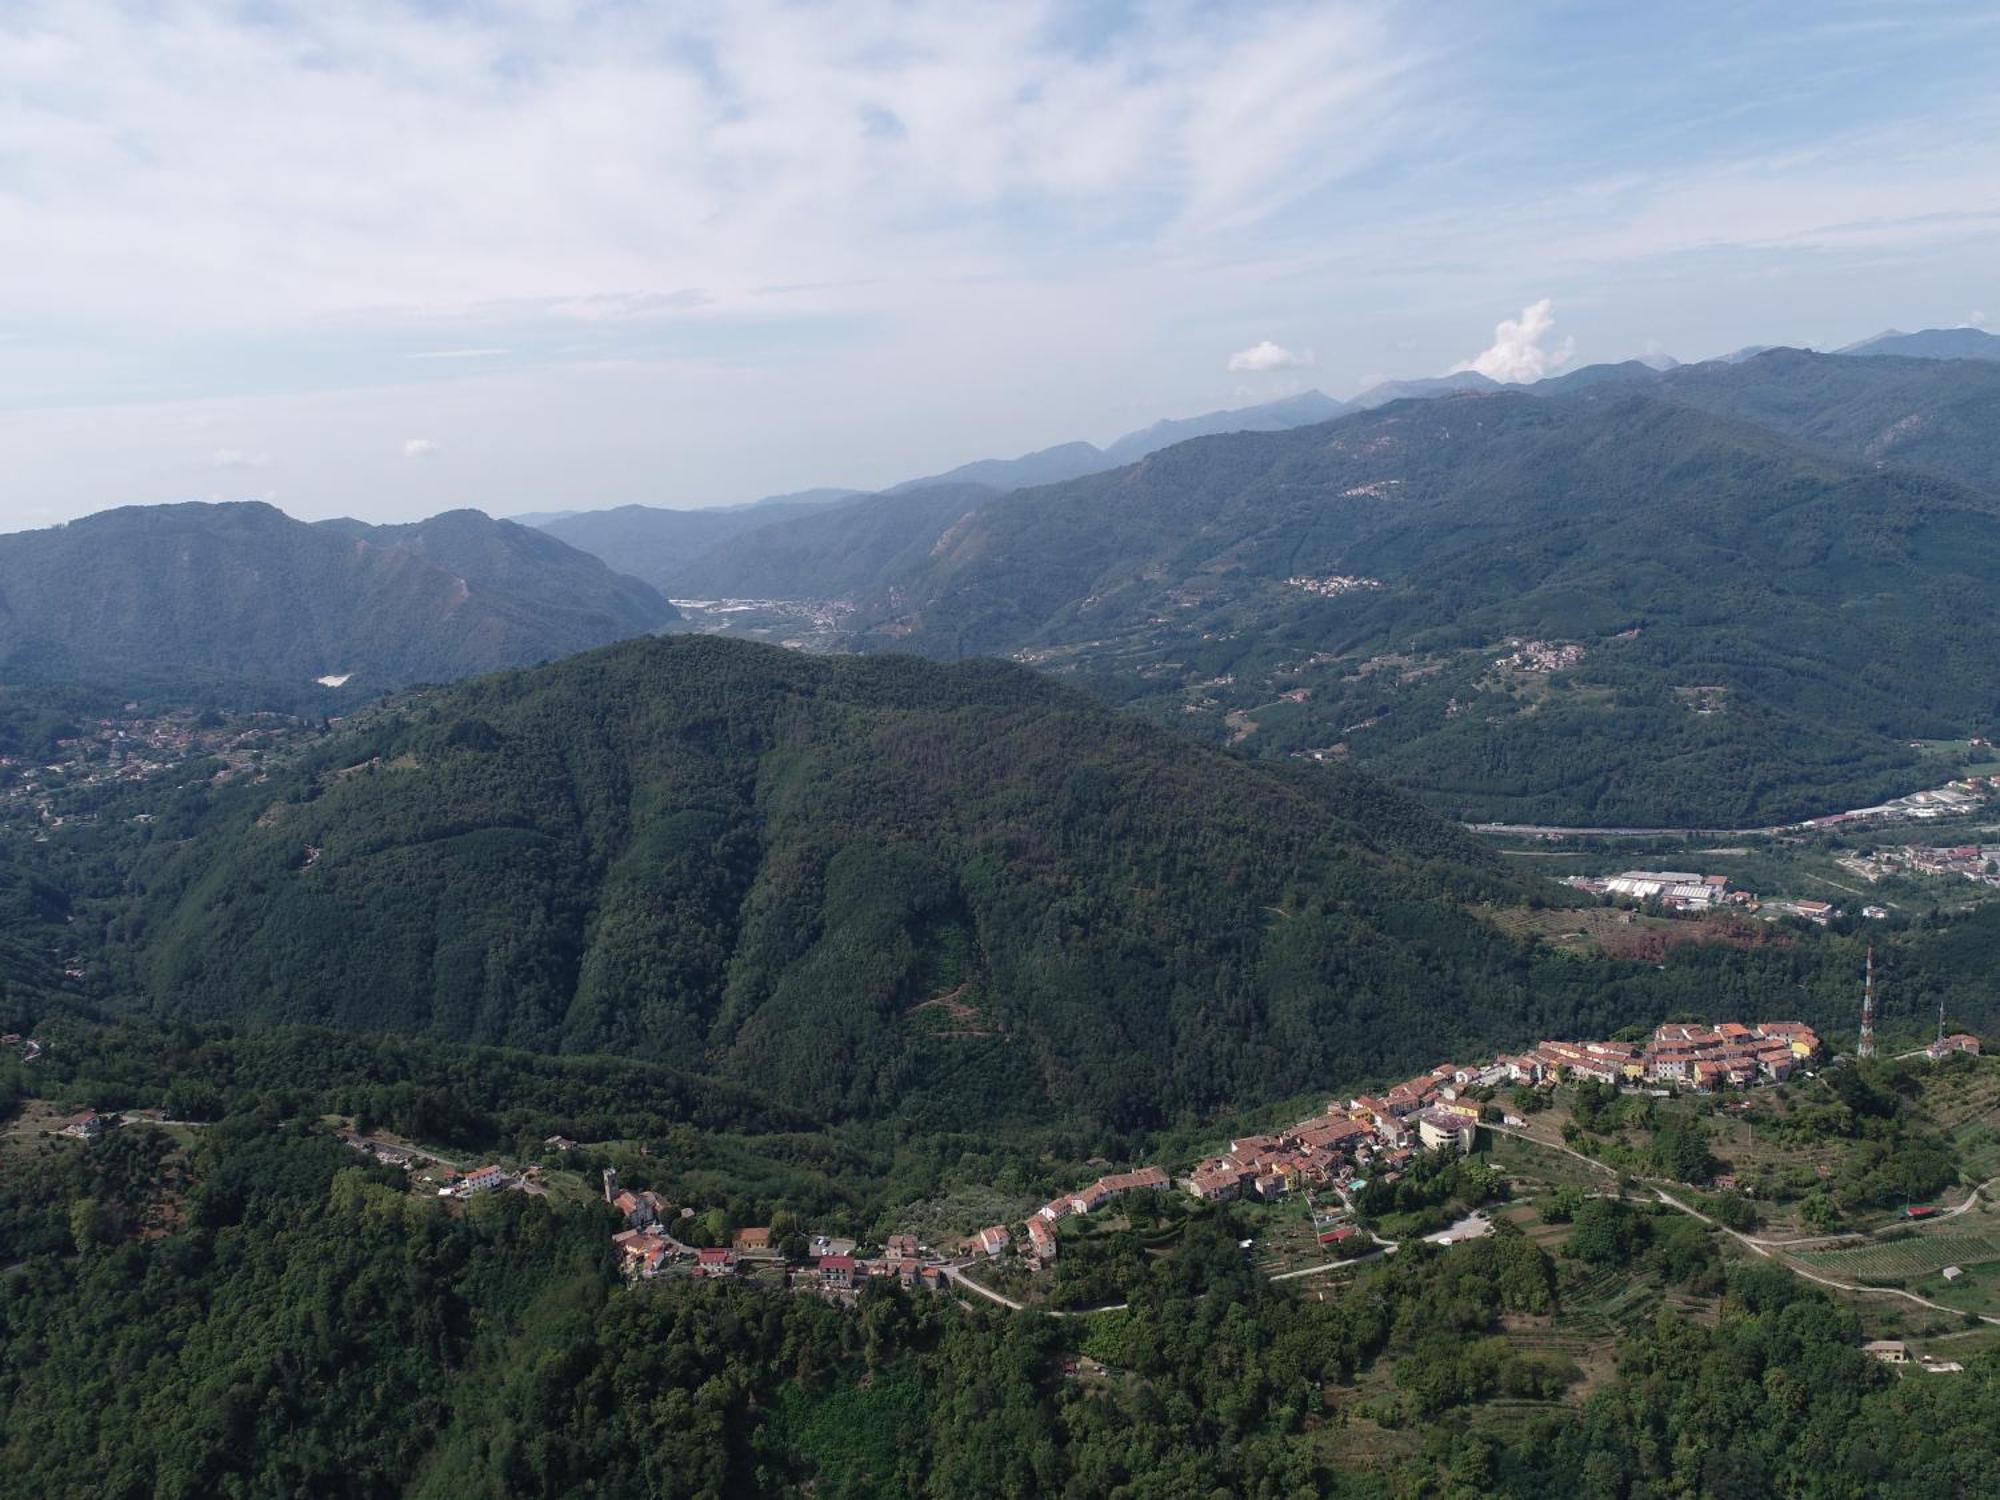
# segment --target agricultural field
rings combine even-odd
[[[1954,1265],[1964,1267],[2000,1259],[2000,1232],[1943,1232],[1934,1234],[1920,1233],[1863,1247],[1796,1254],[1792,1257],[1812,1270],[1861,1283],[1891,1283],[1902,1285]]]

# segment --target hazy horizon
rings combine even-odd
[[[1323,4],[1027,6],[986,13],[932,4],[677,6],[661,11],[554,4],[128,7],[29,0],[0,25],[0,423],[1,530],[38,526],[125,504],[262,498],[303,519],[405,520],[465,506],[500,516],[632,504],[696,507],[827,485],[861,488],[1315,388],[1344,398],[1376,382],[1474,366],[1505,380],[1655,353],[1696,361],[1751,343],[1835,348],[1885,329],[1984,323],[2000,258],[2000,106],[1988,84],[2000,49],[2000,11],[1928,4],[1629,7]]]

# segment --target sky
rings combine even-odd
[[[1315,387],[1345,397],[1376,381],[1470,368],[1509,381],[1627,356],[1709,357],[1749,343],[1836,347],[1879,331],[2000,319],[2000,3],[1462,3],[890,3],[363,0],[194,4],[168,0],[0,0],[0,530],[45,525],[118,504],[260,498],[299,516],[402,520],[468,504],[498,515],[621,504],[705,505],[820,485],[862,487]]]

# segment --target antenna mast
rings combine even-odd
[[[1872,950],[1871,944],[1867,951],[1863,1001],[1859,1039],[1857,1049],[1857,1058],[1870,1059],[1876,1056],[1875,1028],[1875,1001],[1873,975]]]

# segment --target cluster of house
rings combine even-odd
[[[1662,1025],[1646,1047],[1615,1041],[1544,1041],[1526,1053],[1471,1065],[1446,1064],[1398,1084],[1378,1096],[1359,1096],[1329,1103],[1325,1112],[1276,1133],[1233,1140],[1227,1153],[1202,1161],[1185,1181],[1188,1190],[1203,1201],[1228,1201],[1248,1194],[1269,1200],[1303,1187],[1325,1187],[1348,1183],[1363,1162],[1377,1172],[1399,1171],[1416,1149],[1472,1151],[1482,1108],[1471,1092],[1513,1085],[1545,1086],[1564,1076],[1617,1084],[1666,1081],[1703,1091],[1781,1081],[1819,1053],[1820,1039],[1803,1022],[1724,1023],[1714,1027],[1678,1024]],[[1504,1123],[1521,1123],[1503,1112]]]
[[[1353,575],[1305,576],[1291,576],[1284,580],[1285,586],[1301,590],[1320,597],[1330,598],[1354,591],[1383,589],[1384,585],[1379,579]]]
[[[1083,1188],[1054,1197],[1027,1220],[1026,1229],[1033,1257],[1044,1265],[1057,1257],[1058,1245],[1054,1225],[1073,1215],[1086,1215],[1131,1191],[1171,1189],[1173,1181],[1162,1167],[1148,1166],[1129,1172],[1105,1175]],[[997,1255],[1011,1243],[1010,1230],[997,1224],[981,1231],[973,1240],[972,1249],[989,1256]]]
[[[2000,886],[2000,845],[1927,846],[1914,844],[1876,849],[1869,854],[1844,857],[1838,862],[1852,872],[1872,882],[1897,874],[1953,876],[1992,886]]]
[[[1783,1082],[1795,1068],[1816,1057],[1821,1046],[1814,1030],[1800,1022],[1765,1022],[1752,1025],[1726,1021],[1714,1027],[1674,1023],[1658,1026],[1651,1043],[1639,1053],[1640,1076],[1652,1082],[1686,1085],[1701,1093],[1721,1087],[1748,1088],[1760,1082]]]
[[[1392,1179],[1417,1150],[1454,1148],[1469,1154],[1475,1141],[1482,1106],[1467,1095],[1485,1077],[1501,1080],[1492,1068],[1444,1066],[1400,1083],[1381,1094],[1330,1102],[1325,1111],[1277,1132],[1232,1140],[1228,1152],[1202,1161],[1185,1181],[1189,1193],[1205,1202],[1225,1202],[1247,1195],[1268,1200],[1302,1189],[1332,1187],[1351,1182],[1361,1164]]]
[[[1856,809],[1808,820],[1793,826],[1803,828],[1823,828],[1868,821],[1934,821],[1966,815],[1977,811],[2000,790],[2000,776],[1975,776],[1954,780],[1941,787],[1928,789],[1879,805]]]
[[[1562,882],[1571,887],[1593,894],[1643,902],[1654,901],[1677,911],[1704,911],[1724,904],[1749,905],[1756,899],[1749,892],[1730,890],[1727,876],[1690,873],[1629,870],[1610,877],[1570,876]]]
[[[606,1198],[623,1216],[628,1227],[612,1236],[625,1274],[634,1279],[651,1279],[678,1263],[699,1280],[729,1277],[760,1266],[781,1273],[792,1288],[840,1293],[854,1291],[876,1277],[891,1277],[907,1288],[942,1289],[946,1279],[942,1264],[922,1247],[914,1235],[891,1235],[878,1256],[859,1257],[855,1240],[821,1235],[810,1238],[803,1264],[787,1264],[768,1226],[737,1228],[726,1246],[697,1247],[683,1242],[672,1233],[671,1223],[695,1217],[692,1208],[680,1208],[677,1216],[658,1194],[618,1189],[615,1170],[605,1171]]]
[[[1494,665],[1500,669],[1525,672],[1548,673],[1566,669],[1581,663],[1586,653],[1581,644],[1509,638],[1505,643],[1516,648],[1512,653],[1496,660]]]
[[[99,718],[75,736],[58,739],[52,760],[0,755],[0,810],[27,815],[49,829],[92,818],[65,793],[113,782],[137,782],[199,756],[215,756],[224,763],[216,778],[222,781],[252,766],[256,753],[296,730],[301,722],[287,715],[265,712],[232,714],[222,725],[209,725],[188,708],[157,717],[139,714],[137,704],[126,704],[126,716]]]

